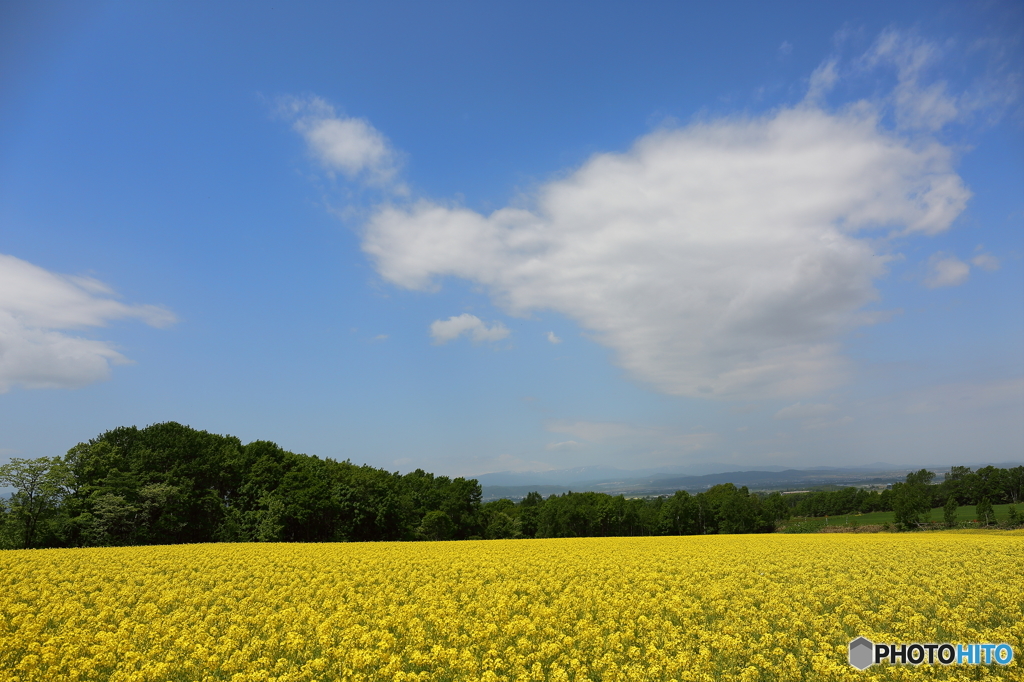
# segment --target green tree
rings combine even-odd
[[[956,525],[956,519],[958,507],[956,499],[953,495],[950,495],[947,500],[944,506],[943,511],[945,525],[948,527],[952,527]]]
[[[719,521],[719,532],[724,534],[753,533],[758,529],[758,510],[756,506],[757,497],[749,495],[747,488],[744,486],[724,498],[718,511]]]
[[[904,483],[897,483],[892,485],[892,503],[894,515],[894,520],[899,527],[906,529],[927,521],[931,506],[931,492],[928,486],[934,478],[934,473],[921,468],[918,472],[913,472],[908,474]]]
[[[1006,484],[1009,501],[1014,504],[1024,501],[1024,466],[1018,466],[1006,471]]]
[[[512,539],[521,537],[521,533],[519,519],[512,516],[504,512],[498,512],[491,517],[489,524],[486,526],[485,537],[488,539]]]
[[[262,501],[263,508],[255,512],[254,517],[255,523],[254,538],[257,542],[277,542],[281,540],[284,528],[283,517],[285,510],[285,504],[275,495],[266,495]]]
[[[483,504],[481,508],[481,515],[484,528],[484,537],[488,539],[504,539],[521,537],[521,529],[516,506],[511,500],[502,498]]]
[[[676,491],[661,507],[661,521],[660,530],[663,534],[672,535],[682,535],[691,534],[695,525],[694,514],[694,501],[687,491]]]
[[[134,533],[139,512],[138,508],[126,500],[124,496],[108,492],[97,495],[91,500],[93,521],[92,528],[88,529],[90,536],[91,544],[106,546],[117,546],[134,544]]]
[[[13,458],[9,464],[0,466],[0,486],[15,487],[16,491],[7,502],[9,517],[16,524],[21,547],[28,548],[35,546],[42,524],[57,513],[60,503],[69,492],[71,481],[70,473],[60,457],[44,457],[36,459]]]
[[[773,492],[763,501],[762,508],[762,513],[764,524],[774,530],[777,526],[779,520],[789,520],[791,513],[786,501],[780,492]],[[849,510],[853,512],[856,508]]]
[[[994,511],[991,502],[987,497],[983,497],[976,506],[976,513],[978,520],[987,526],[994,521]]]
[[[535,491],[531,491],[517,504],[518,515],[518,519],[520,523],[520,531],[524,537],[532,538],[537,537],[539,520],[540,508],[544,505],[544,500],[540,493]]]
[[[439,510],[435,510],[427,513],[424,517],[418,529],[418,533],[423,539],[436,541],[451,539],[454,529],[454,525],[449,516],[444,512]]]

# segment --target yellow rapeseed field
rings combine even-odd
[[[1024,679],[1020,658],[1024,641],[1024,539],[1023,535],[918,533],[914,534],[774,535],[356,544],[236,544],[0,552],[0,681],[112,680],[235,680],[823,680]],[[1008,642],[1017,656],[1011,666],[880,665],[860,673],[847,664],[847,642],[861,634],[877,642]]]

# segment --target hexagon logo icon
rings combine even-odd
[[[848,657],[850,665],[860,670],[864,670],[873,664],[873,654],[874,646],[872,642],[863,637],[859,637],[849,643],[849,650]]]

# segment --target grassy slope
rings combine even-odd
[[[877,525],[894,522],[894,512],[889,512],[876,512],[828,517],[827,525]],[[977,519],[974,506],[960,506],[957,511],[957,521],[973,521]],[[1004,521],[1008,517],[1010,504],[992,505],[997,521]],[[930,517],[924,520],[935,522],[942,522],[944,518],[943,507],[938,507],[931,510]],[[1017,505],[1018,513],[1024,512],[1024,505]],[[789,523],[806,521],[811,519],[794,519]],[[825,517],[819,517],[814,520],[826,521]]]

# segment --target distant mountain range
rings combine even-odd
[[[697,492],[728,482],[754,490],[787,490],[829,485],[884,485],[903,480],[908,472],[926,468],[940,475],[950,470],[950,466],[904,466],[876,462],[869,464],[847,467],[831,467],[823,466],[799,469],[770,465],[752,469],[729,465],[706,465],[663,467],[655,469],[627,470],[601,466],[583,467],[543,472],[499,472],[476,476],[482,487],[484,501],[502,498],[520,499],[533,490],[543,495],[590,491],[635,496],[670,494],[678,490]],[[1021,462],[990,463],[1001,468],[1019,466]],[[983,464],[967,465],[974,469],[989,465]]]

